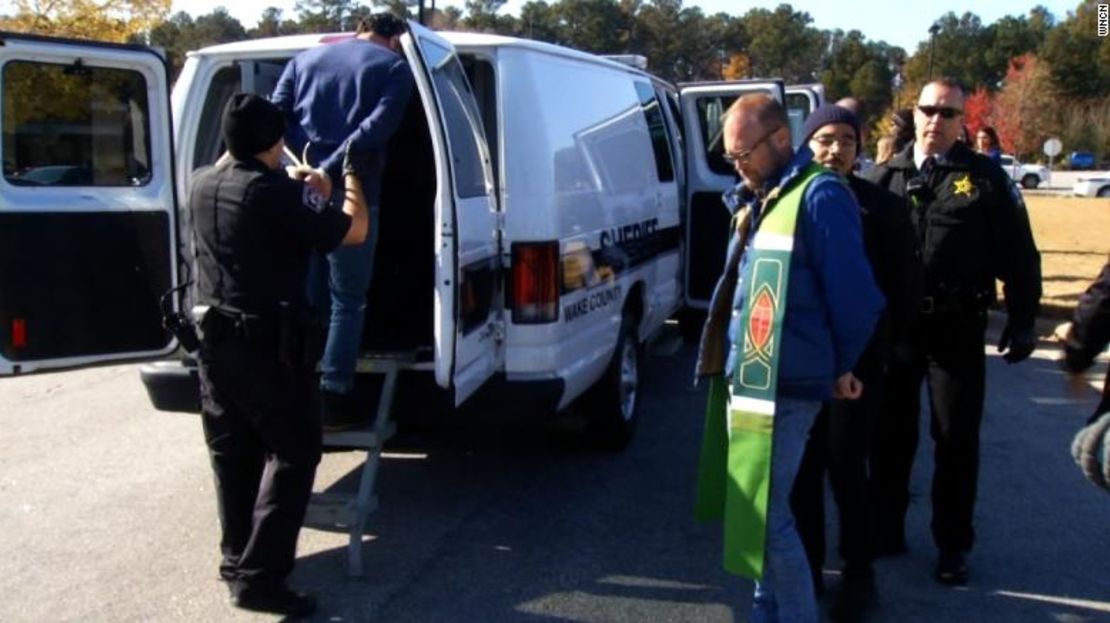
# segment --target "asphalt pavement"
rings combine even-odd
[[[691,386],[694,351],[672,330],[653,345],[644,370],[642,423],[633,444],[621,454],[598,453],[581,444],[575,415],[545,420],[517,404],[479,405],[397,438],[383,463],[380,480],[381,505],[364,536],[365,577],[346,576],[345,534],[303,530],[293,585],[317,592],[322,606],[314,621],[451,622],[728,622],[749,620],[751,582],[725,574],[720,565],[721,526],[696,524],[692,518],[694,474],[703,418],[704,388]],[[269,621],[277,618],[232,610],[216,573],[218,532],[210,473],[198,417],[155,412],[148,403],[135,364],[0,380],[0,621]],[[925,424],[914,474],[908,555],[877,563],[881,599],[873,621],[902,623],[957,621],[1074,623],[1110,620],[1110,495],[1086,483],[1068,455],[1070,439],[1095,404],[1095,389],[1077,399],[1066,392],[1056,361],[1058,345],[1046,341],[1029,362],[1009,367],[989,348],[987,409],[984,417],[977,545],[970,558],[971,582],[965,589],[940,586],[931,577],[935,556],[927,526],[931,444]],[[358,454],[326,454],[317,480],[318,490],[353,488]],[[838,579],[830,569],[826,579],[834,588]]]

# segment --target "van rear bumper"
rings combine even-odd
[[[160,411],[200,413],[200,394],[198,370],[195,361],[191,359],[169,360],[153,362],[140,367],[140,376],[153,406]]]

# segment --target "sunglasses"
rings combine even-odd
[[[962,114],[962,110],[956,108],[925,105],[918,105],[917,110],[921,112],[925,117],[929,118],[938,115],[945,119],[952,119]]]
[[[734,153],[726,153],[722,156],[727,163],[734,166],[738,163],[743,164],[747,162],[760,145],[773,135],[778,130],[784,126],[777,126],[761,136],[750,148]]]

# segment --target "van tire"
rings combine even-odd
[[[1027,174],[1022,178],[1021,183],[1022,187],[1028,189],[1036,189],[1040,182],[1039,176],[1032,174]]]
[[[600,450],[617,451],[626,447],[634,435],[638,420],[639,404],[639,387],[641,348],[637,338],[634,319],[626,313],[622,319],[620,331],[614,353],[603,375],[589,392],[585,403],[587,422],[587,436]]]

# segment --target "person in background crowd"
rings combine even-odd
[[[753,620],[816,623],[818,615],[810,572],[788,501],[808,435],[823,399],[859,397],[862,387],[851,371],[872,333],[884,305],[863,250],[858,206],[846,184],[812,160],[814,155],[804,145],[795,155],[786,112],[774,98],[764,93],[741,96],[726,112],[723,133],[726,159],[734,165],[743,182],[726,194],[726,203],[734,214],[749,211],[747,233],[731,236],[727,266],[714,291],[698,364],[698,374],[713,376],[707,422],[717,423],[706,427],[699,484],[699,510],[705,498],[714,498],[702,518],[725,515],[726,569],[756,579]],[[749,443],[759,451],[731,453],[739,443]],[[730,542],[743,541],[738,556],[730,559]],[[737,504],[725,505],[726,493],[734,491]],[[725,344],[731,345],[727,359],[723,357]],[[712,454],[719,462],[705,460]]]
[[[1001,148],[999,139],[997,133],[993,127],[989,126],[983,126],[976,134],[976,140],[975,147],[977,152],[986,156],[998,165],[1001,161]]]
[[[909,108],[899,109],[892,113],[890,118],[891,126],[891,135],[894,139],[893,152],[898,154],[914,139],[915,133],[913,109]]]
[[[805,545],[816,589],[821,593],[825,550],[824,474],[827,470],[839,516],[839,553],[844,564],[841,574],[842,582],[829,611],[835,621],[861,621],[867,615],[875,599],[871,527],[872,513],[867,484],[868,458],[873,427],[881,406],[887,366],[893,355],[893,344],[904,341],[920,303],[921,269],[916,237],[903,199],[857,176],[852,170],[862,139],[858,118],[850,111],[837,105],[818,108],[807,120],[802,134],[816,162],[844,176],[860,206],[864,247],[870,266],[888,305],[853,373],[864,385],[860,400],[834,400],[824,405],[810,434],[791,500],[802,541]]]
[[[270,99],[284,112],[289,125],[286,138],[297,154],[316,163],[333,178],[338,178],[346,154],[361,181],[370,213],[370,235],[364,243],[315,257],[308,280],[310,299],[319,310],[327,309],[330,297],[330,322],[322,360],[320,386],[323,423],[326,430],[341,430],[365,425],[372,412],[359,406],[353,396],[355,366],[362,340],[367,292],[371,280],[379,219],[379,203],[387,143],[402,119],[412,90],[414,76],[400,52],[400,39],[406,29],[405,21],[389,13],[376,13],[360,22],[354,38],[313,47],[297,55],[287,64]],[[341,189],[334,189],[332,201],[342,202]]]
[[[997,349],[1011,365],[1029,357],[1037,346],[1034,325],[1041,294],[1040,259],[1020,192],[1001,168],[957,139],[961,132],[965,91],[950,78],[929,82],[921,91],[914,113],[916,139],[884,165],[877,167],[871,177],[879,185],[907,198],[921,248],[925,279],[924,294],[913,342],[905,345],[906,358],[891,367],[887,405],[880,421],[872,467],[877,513],[878,554],[891,555],[907,552],[904,521],[909,502],[909,478],[917,446],[921,381],[928,380],[935,462],[932,492],[932,532],[939,554],[934,577],[943,584],[962,585],[968,581],[967,554],[975,543],[973,522],[979,469],[979,439],[985,392],[985,362],[984,343],[988,308],[995,298],[995,279],[1002,280],[1008,316]]]

